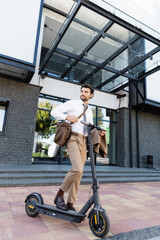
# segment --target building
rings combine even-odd
[[[109,163],[113,165],[131,167],[146,167],[148,162],[156,168],[160,167],[160,153],[159,149],[160,135],[160,99],[155,94],[158,88],[154,83],[160,76],[159,72],[160,68],[159,64],[160,46],[159,33],[140,23],[142,27],[135,26],[130,17],[112,6],[105,1],[97,0],[80,0],[76,1],[70,0],[27,0],[16,1],[2,0],[0,19],[3,23],[1,27],[0,52],[0,164],[32,164],[32,152],[40,152],[41,158],[45,156],[51,134],[54,130],[51,126],[53,119],[48,123],[41,120],[48,119],[50,108],[69,99],[76,99],[79,94],[80,84],[89,83],[95,87],[95,96],[90,103],[94,113],[95,123],[107,128],[107,137],[109,148]],[[37,147],[37,137],[47,140]],[[60,159],[65,158],[65,149],[60,149]],[[36,129],[39,134],[34,134]],[[136,21],[136,26],[140,22]],[[44,124],[46,128],[44,133]]]

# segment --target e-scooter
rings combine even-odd
[[[91,130],[95,128],[99,130],[104,130],[99,127],[83,121],[80,122],[84,124],[88,127],[88,136],[89,148],[90,158],[92,177],[93,180],[92,185],[93,193],[92,195],[79,212],[71,211],[73,210],[64,211],[54,206],[44,204],[41,194],[37,193],[32,193],[26,197],[25,202],[25,209],[27,214],[31,217],[36,217],[39,213],[58,218],[72,222],[81,223],[79,222],[83,221],[86,216],[87,211],[93,206],[88,215],[89,221],[89,225],[91,230],[97,237],[101,237],[102,238],[108,234],[110,227],[110,222],[105,210],[101,207],[100,203],[99,192],[99,184],[97,179],[96,176],[93,150],[91,138]]]

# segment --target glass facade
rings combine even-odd
[[[63,99],[51,97],[46,97],[40,96],[39,99],[37,114],[36,128],[34,142],[33,153],[33,157],[34,161],[48,161],[52,161],[56,163],[65,163],[69,162],[69,159],[66,147],[61,148],[54,143],[54,136],[56,129],[56,125],[53,124],[58,121],[51,116],[50,117],[50,112],[52,109],[66,101],[66,99]],[[94,124],[99,126],[106,130],[106,135],[108,147],[108,156],[104,159],[97,155],[96,158],[96,164],[116,164],[116,111],[111,110],[92,105],[89,105],[93,112]]]
[[[91,108],[93,112],[94,120],[94,124],[106,130],[106,137],[108,148],[108,155],[106,159],[103,159],[99,156],[97,156],[97,162],[100,162],[107,163],[115,165],[116,163],[116,125],[117,121],[116,116],[116,111],[111,110],[104,108],[96,106],[91,106]]]
[[[39,97],[38,109],[37,112],[36,129],[35,133],[33,151],[33,155],[32,155],[34,159],[38,159],[42,158],[46,160],[48,160],[48,158],[55,158],[55,160],[58,160],[59,156],[58,157],[59,151],[59,147],[55,145],[51,143],[55,142],[54,141],[54,136],[56,129],[56,125],[53,124],[57,122],[50,114],[50,111],[57,106],[63,103],[64,101],[65,100],[58,99],[54,99]],[[49,153],[49,146],[54,145],[53,147],[52,154]]]
[[[46,22],[49,30],[49,24],[57,26],[55,32],[59,31],[57,35],[52,31],[49,33],[45,32],[43,37],[42,52],[45,47],[48,53],[44,59],[42,55],[41,61],[40,72],[44,72],[48,74],[48,76],[61,78],[73,82],[82,83],[87,82],[93,85],[95,89],[100,89],[106,92],[111,92],[116,90],[114,89],[124,86],[131,81],[134,81],[141,77],[151,68],[156,70],[156,62],[149,60],[160,51],[159,47],[159,40],[135,27],[105,10],[95,6],[89,1],[81,0],[83,1],[74,2],[74,5],[69,4],[71,9],[65,19],[63,25],[58,14],[54,15],[53,19],[46,18]],[[65,13],[59,12],[59,15],[64,18]],[[55,11],[57,5],[55,2]],[[52,45],[51,43],[49,39],[52,39]],[[62,7],[60,3],[60,9]]]

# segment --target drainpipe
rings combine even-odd
[[[137,150],[137,168],[140,168],[140,159],[139,144],[139,111],[140,110],[136,109],[136,136]],[[138,100],[138,83],[136,83],[136,105],[138,106],[139,101]]]
[[[98,124],[98,106],[96,106],[96,127]],[[98,154],[94,153],[94,160],[96,166],[97,164],[97,155]]]
[[[140,160],[139,145],[139,111],[140,110],[136,109],[136,135],[137,149],[137,168],[140,168]]]
[[[132,94],[131,87],[129,84],[129,139],[130,149],[129,147],[130,151],[130,166],[131,168],[133,167],[132,160],[133,162],[132,151]]]

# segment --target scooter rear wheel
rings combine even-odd
[[[32,217],[36,217],[39,213],[35,211],[34,207],[33,206],[37,203],[39,203],[39,200],[36,196],[32,195],[30,196],[29,196],[26,202],[25,206],[25,210],[28,216]]]
[[[102,238],[106,236],[109,232],[110,226],[110,222],[108,217],[106,213],[104,212],[99,212],[99,224],[97,224],[96,216],[94,212],[93,211],[90,215],[89,220],[89,225],[91,230],[94,234],[95,235],[98,237]]]

